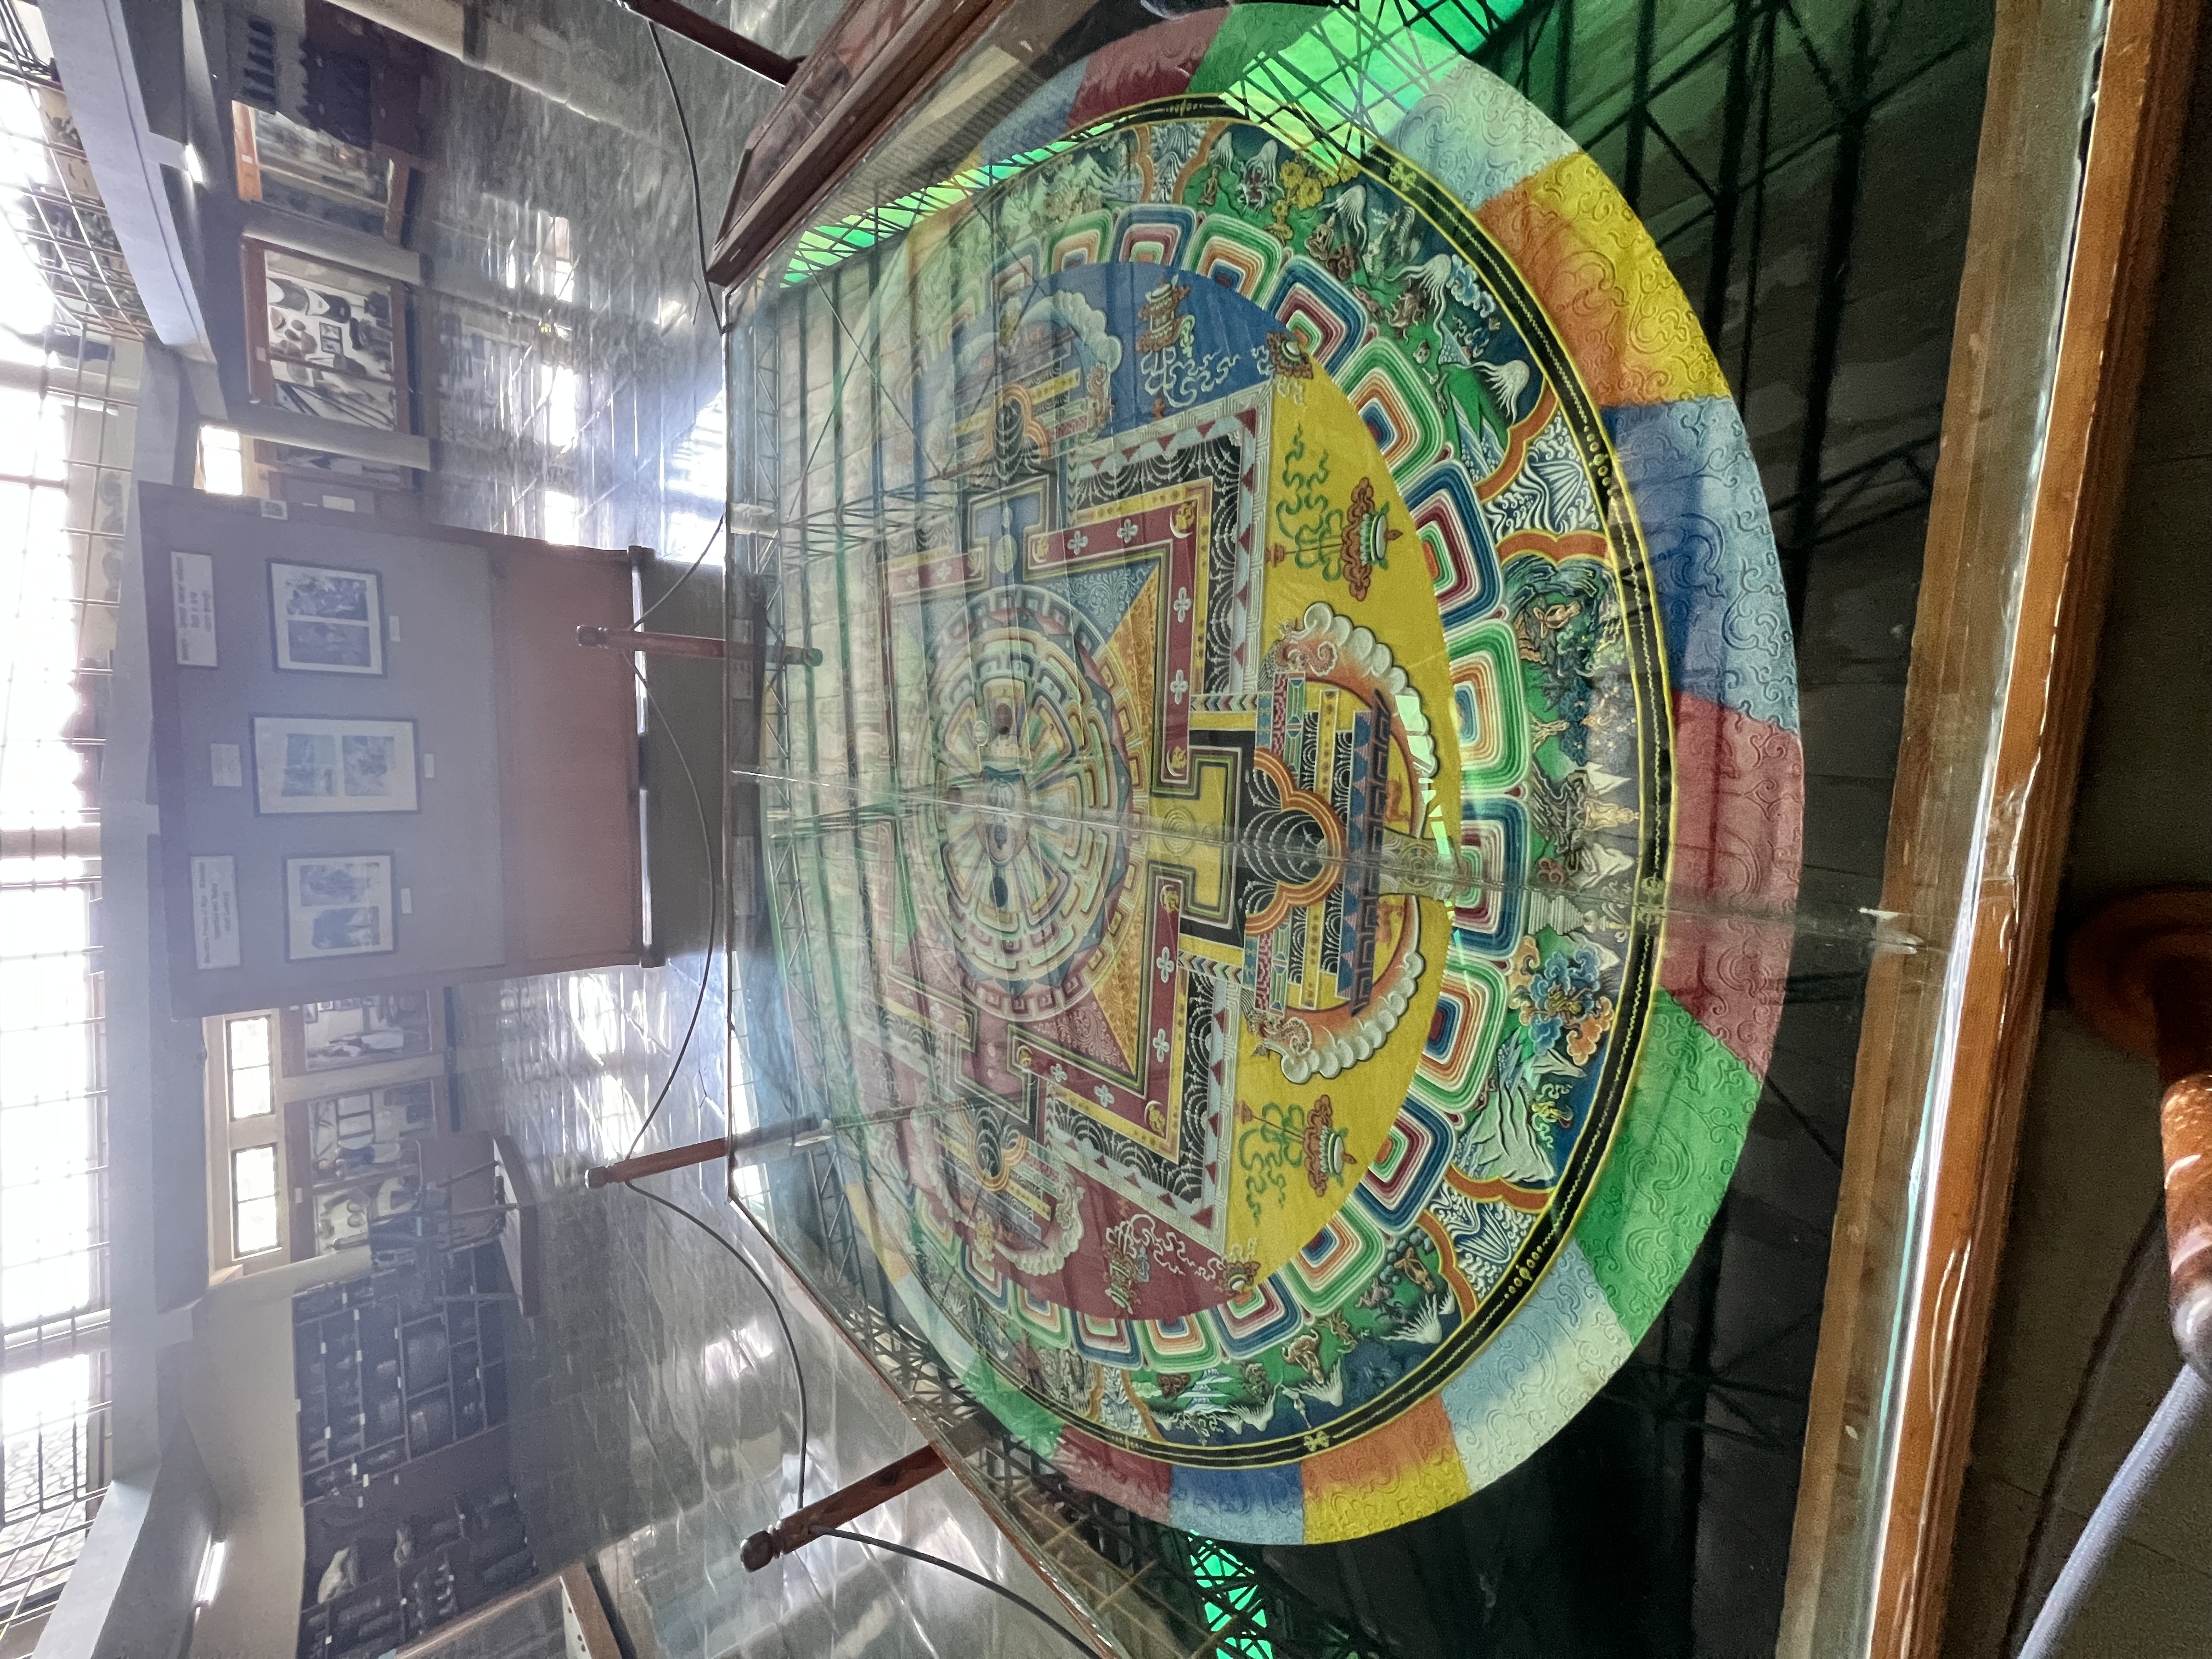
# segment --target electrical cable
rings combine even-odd
[[[674,106],[690,173],[700,277],[710,314],[714,318],[719,336],[726,324],[715,296],[708,270],[708,259],[703,215],[703,194],[700,182],[696,155],[685,110],[662,43],[660,26],[648,22],[651,39]]]
[[[1054,1631],[1088,1659],[1096,1659],[1095,1647],[1038,1606],[1007,1587],[944,1558],[898,1543],[841,1528],[825,1528],[813,1533],[815,1538],[835,1538],[890,1552],[942,1568],[984,1588],[1019,1606]]]
[[[711,974],[720,921],[721,866],[707,820],[702,795],[685,755],[641,670],[632,662],[632,669],[653,712],[670,734],[670,744],[690,790],[709,870],[710,890],[709,931],[695,1004],[683,1036],[672,1059],[669,1072],[639,1124],[623,1158],[633,1157],[678,1076],[700,1019]]]
[[[2051,1471],[2041,1491],[1999,1650],[2005,1656],[2018,1656],[2026,1636],[2032,1598],[2042,1577],[2057,1510],[2065,1492],[2071,1487],[2087,1424],[2094,1416],[2106,1385],[2121,1331],[2136,1301],[2147,1286],[2154,1268],[2163,1267],[2164,1212],[2162,1199],[2151,1210],[2136,1237],[2093,1340],[2088,1362],[2059,1437]]]
[[[799,1439],[796,1507],[805,1508],[810,1436],[809,1395],[799,1354],[782,1306],[764,1275],[734,1244],[700,1216],[645,1188],[637,1185],[634,1180],[619,1184],[691,1223],[736,1260],[752,1278],[768,1300],[782,1333],[797,1389],[799,1414]]]
[[[648,28],[678,119],[689,167],[701,283],[711,313],[714,315],[719,334],[727,325],[716,301],[708,270],[708,253],[704,228],[703,196],[696,154],[684,108],[662,40],[659,25],[648,21]],[[700,568],[716,538],[727,526],[726,504],[699,555],[669,588],[643,611],[632,626],[641,624]]]
[[[798,1390],[801,1421],[796,1507],[805,1508],[809,1438],[808,1394],[798,1349],[781,1303],[763,1275],[738,1248],[698,1215],[632,1182],[620,1184],[694,1224],[739,1262],[763,1291],[781,1328]],[[1087,1656],[1095,1655],[1091,1644],[1030,1601],[1008,1588],[943,1558],[904,1545],[830,1528],[817,1534],[892,1552],[951,1571],[1023,1607]],[[684,105],[662,43],[659,26],[648,22],[652,40],[677,114],[690,174],[700,280],[719,333],[726,327],[709,277],[702,187],[696,150]],[[633,1156],[679,1072],[703,1009],[708,971],[702,968],[698,994],[668,1076],[641,1121],[624,1157]],[[637,623],[645,621],[698,570],[728,525],[726,507],[698,555],[668,588],[637,616]],[[701,793],[687,757],[672,733],[671,744],[692,793],[711,867],[717,868]],[[669,725],[641,672],[632,666],[651,708],[665,728]],[[718,900],[710,919],[709,954],[719,924],[720,908]]]
[[[641,626],[702,568],[708,554],[713,550],[716,540],[725,531],[727,522],[726,506],[710,530],[709,535],[701,551],[659,597],[644,607],[632,624],[634,628]]]
[[[2154,1415],[2100,1500],[2042,1606],[2020,1652],[2020,1659],[2050,1659],[2061,1651],[2071,1626],[2152,1487],[2204,1414],[2212,1390],[2194,1368],[2185,1363]]]
[[[690,1223],[738,1262],[761,1290],[779,1324],[793,1372],[799,1412],[799,1443],[796,1508],[805,1508],[811,1424],[809,1395],[797,1345],[781,1301],[759,1268],[728,1239],[699,1215],[631,1180],[618,1184]],[[945,1559],[892,1541],[835,1528],[826,1528],[814,1534],[842,1539],[892,1552],[939,1567],[969,1580],[1024,1608],[1085,1656],[1096,1654],[1091,1644],[1031,1601],[1013,1590]],[[669,1075],[631,1143],[632,1154],[673,1083],[696,1027],[703,1005],[708,974],[702,969],[700,989],[685,1034],[677,1050]],[[672,732],[671,744],[691,789],[704,842],[711,848],[702,795],[680,743],[675,742]],[[637,676],[654,714],[668,725],[641,672]]]

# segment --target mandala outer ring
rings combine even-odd
[[[1509,1320],[1433,1389],[1358,1437],[1319,1445],[1297,1464],[1212,1469],[1144,1456],[1071,1425],[1010,1382],[923,1293],[896,1240],[873,1238],[887,1271],[948,1361],[1007,1425],[1079,1481],[1158,1520],[1246,1542],[1316,1541],[1358,1535],[1426,1514],[1499,1477],[1557,1431],[1624,1361],[1684,1271],[1717,1207],[1741,1147],[1778,1017],[1799,854],[1802,778],[1788,634],[1771,538],[1747,444],[1687,302],[1633,216],[1594,166],[1516,93],[1437,40],[1401,36],[1394,47],[1428,53],[1442,82],[1412,108],[1330,109],[1317,98],[1263,118],[1235,103],[1238,77],[1254,61],[1308,33],[1327,38],[1358,26],[1346,15],[1263,3],[1164,23],[1073,65],[984,141],[980,157],[1019,153],[1056,134],[1206,112],[1282,130],[1359,131],[1400,147],[1389,182],[1409,196],[1429,194],[1481,224],[1543,312],[1610,435],[1632,536],[1648,548],[1666,662],[1648,684],[1663,687],[1673,738],[1667,910],[1690,904],[1704,914],[1666,923],[1639,1043],[1613,1061],[1634,1068],[1622,1115],[1567,1238]],[[1574,260],[1596,253],[1620,280],[1601,293],[1568,280]],[[855,1212],[873,1235],[866,1194],[855,1192]]]

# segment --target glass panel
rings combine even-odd
[[[226,1031],[232,1071],[267,1067],[270,1063],[270,1020],[265,1015],[245,1019],[234,1019],[228,1022]]]
[[[1506,8],[1240,5],[1147,27],[1102,9],[1067,32],[1017,3],[741,291],[733,310],[731,636],[770,653],[764,684],[732,653],[731,890],[768,900],[731,918],[732,1130],[791,1122],[804,1149],[744,1161],[730,1188],[931,1431],[970,1449],[967,1473],[1017,1540],[1130,1652],[1193,1645],[1229,1603],[1183,1592],[1249,1572],[1279,1609],[1404,1646],[1668,1655],[1771,1650],[1778,1642],[1868,971],[1943,945],[1881,909],[1884,857],[1994,21],[1988,5],[1547,1]],[[1873,1589],[1861,1544],[1882,1515],[1887,1402],[1853,1407],[1867,1461],[1844,1479],[1815,1652],[1852,1651]],[[1111,1511],[1112,1547],[1010,1477],[1042,1459]],[[1879,1327],[1917,1292],[1902,1275],[1863,1316]],[[2064,239],[2030,251],[2054,288]]]
[[[228,1055],[228,1094],[230,1117],[234,1121],[269,1115],[274,1109],[270,1082],[270,1020],[265,1016],[227,1022],[226,1036]]]
[[[276,1200],[273,1197],[241,1200],[236,1206],[236,1252],[241,1258],[276,1249],[279,1242]]]
[[[241,1257],[275,1249],[278,1243],[276,1149],[272,1146],[241,1149],[232,1153],[232,1168],[235,1253]]]

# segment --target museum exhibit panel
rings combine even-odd
[[[1161,19],[1123,8],[853,6],[756,136],[714,250],[731,323],[733,594],[765,595],[768,672],[732,656],[728,707],[732,1131],[823,1118],[827,1143],[792,1157],[734,1157],[730,1188],[1096,1635],[1148,1652],[1195,1616],[1146,1575],[955,1449],[982,1423],[1125,1517],[1246,1549],[1345,1613],[1383,1554],[1513,1575],[1493,1616],[1517,1640],[1744,1644],[1817,1652],[1892,1636],[1939,1596],[1958,1418],[1908,1386],[1978,1361],[1928,1286],[1972,1226],[1950,1210],[1983,1177],[1918,1106],[1965,1065],[1942,986],[1987,963],[1963,854],[1989,824],[1978,787],[2038,669],[1970,635],[2035,625],[1997,586],[2032,568],[2020,516],[2039,487],[2035,416],[2059,381],[2052,342],[2083,166],[2066,118],[2010,99],[2030,71],[2087,90],[2090,24],[2038,36],[1976,7],[1244,5]],[[2154,150],[2175,95],[2139,76],[2106,151],[2118,223],[2163,212]],[[1959,360],[1952,339],[1971,325],[2017,349]],[[2126,326],[2104,248],[2106,303],[2076,330]],[[2024,183],[2008,204],[1984,188],[1994,164]]]
[[[2212,744],[2191,526],[2212,508],[2212,233],[2188,185],[2212,166],[2212,76],[2197,0],[560,0],[520,8],[380,0],[1,0],[0,402],[19,412],[18,635],[0,753],[6,1466],[0,1540],[0,1657],[108,1653],[1091,1653],[1128,1659],[2042,1659],[2122,1644],[2152,1659],[2212,1643],[2197,1516],[2158,1462],[2211,1407],[2212,885],[2199,811]]]

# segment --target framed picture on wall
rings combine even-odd
[[[285,1074],[295,1078],[429,1055],[442,1044],[440,1002],[427,990],[381,995],[346,998],[297,1006],[281,1010],[282,1060]]]
[[[269,572],[276,665],[280,671],[358,675],[384,674],[384,625],[380,580],[376,573],[271,561]]]
[[[392,856],[386,854],[357,854],[289,858],[284,861],[288,960],[314,960],[391,952],[396,949]]]
[[[392,240],[399,240],[410,167],[306,125],[278,112],[234,101],[232,117],[239,198],[262,202],[309,219]]]
[[[416,732],[413,721],[293,716],[255,716],[252,721],[256,780],[256,809],[262,814],[321,814],[416,811],[419,808]]]
[[[287,1109],[301,1117],[301,1145],[298,1163],[318,1185],[356,1179],[401,1161],[410,1139],[440,1131],[439,1079],[423,1079],[408,1083],[295,1103]]]
[[[411,432],[416,426],[408,367],[407,302],[402,283],[248,240],[240,243],[248,351],[248,384],[252,400],[301,413],[387,431]]]

